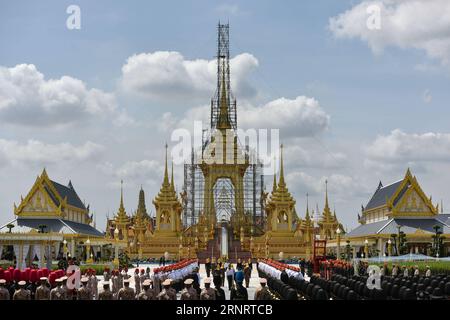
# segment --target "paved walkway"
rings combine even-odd
[[[256,264],[253,264],[252,272],[248,290],[248,294],[249,300],[254,300],[254,295],[255,291],[259,286],[259,281],[258,274],[256,268]],[[207,276],[206,275],[205,265],[201,263],[200,268],[200,276],[201,280],[200,287],[204,289],[204,280]],[[132,268],[127,271],[130,276],[130,287],[135,288],[134,278],[133,276],[136,268]],[[140,264],[138,269],[143,269],[145,270],[148,266],[152,270],[160,265],[156,264]],[[228,284],[225,278],[225,285],[223,288],[225,292],[227,301],[230,299],[230,292],[228,289]],[[102,292],[103,290],[102,284],[103,276],[96,276],[100,280],[98,286],[99,289],[98,292]],[[180,295],[178,292],[177,296],[179,300]],[[309,278],[304,278],[309,281]]]
[[[248,291],[249,300],[253,300],[255,291],[259,286],[259,281],[258,274],[256,270],[256,264],[253,264],[253,267],[250,281]],[[200,276],[201,280],[200,287],[203,288],[204,286],[204,280],[207,276],[206,274],[205,265],[201,263],[200,268]],[[130,279],[130,287],[135,288],[134,277],[135,268],[130,268],[127,273],[131,276]],[[160,265],[156,264],[140,264],[138,269],[143,269],[145,270],[148,266],[152,270]],[[102,275],[96,277],[99,279],[98,286],[98,291],[99,293],[103,291],[102,281],[104,280]],[[228,284],[225,278],[225,285],[223,288],[225,292],[227,301],[230,297],[230,292],[228,289]],[[177,295],[179,300],[179,293],[178,295]],[[211,286],[214,287],[214,285]]]

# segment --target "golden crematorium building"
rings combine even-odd
[[[197,257],[202,261],[208,257],[227,257],[233,260],[239,258],[278,257],[281,251],[285,258],[311,256],[314,238],[319,237],[323,239],[333,239],[340,224],[328,206],[328,192],[325,196],[325,208],[316,225],[310,216],[308,207],[304,219],[298,216],[295,209],[296,202],[286,185],[283,158],[283,146],[280,151],[279,178],[274,175],[271,194],[266,192],[262,165],[254,151],[240,143],[237,133],[237,123],[236,100],[233,96],[230,87],[229,44],[229,25],[218,25],[217,88],[211,103],[209,131],[205,133],[200,150],[192,150],[189,163],[184,164],[184,180],[181,192],[176,194],[172,163],[172,173],[169,180],[167,152],[166,145],[165,167],[160,191],[154,199],[155,218],[149,217],[146,211],[143,191],[140,192],[138,208],[134,214],[126,214],[121,197],[119,209],[113,218],[107,221],[107,237],[126,251],[131,258],[159,258],[167,252],[173,258]]]
[[[71,182],[66,186],[51,180],[44,169],[41,175],[37,177],[35,182],[25,198],[22,197],[19,205],[14,204],[14,211],[15,219],[7,224],[0,227],[0,253],[10,251],[11,256],[15,256],[16,267],[21,269],[35,261],[41,266],[50,267],[53,260],[64,255],[84,260],[88,260],[102,255],[102,247],[106,244],[104,234],[91,225],[93,221],[89,209],[80,199]]]
[[[441,255],[448,255],[450,247],[450,239],[449,214],[443,214],[442,205],[439,212],[439,204],[433,204],[431,196],[429,197],[424,193],[416,178],[408,169],[403,179],[384,186],[381,181],[366,206],[362,206],[362,210],[358,217],[359,226],[337,240],[330,241],[327,245],[328,249],[335,252],[339,241],[340,253],[344,255],[345,247],[349,246],[354,257],[367,257],[396,255],[408,253],[434,255],[433,248],[434,236],[438,230],[443,238],[440,248]],[[405,242],[401,253],[399,247],[399,232],[404,234]]]

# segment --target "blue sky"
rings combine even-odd
[[[443,1],[375,1],[383,7],[392,9],[389,14],[382,11],[382,29],[369,34],[365,30],[346,28],[362,18],[359,8],[373,1],[316,1],[217,1],[38,1],[0,1],[0,68],[11,70],[20,64],[35,65],[35,70],[21,71],[25,77],[40,72],[46,81],[67,76],[82,82],[87,90],[100,90],[100,111],[88,103],[81,109],[66,100],[57,104],[64,112],[46,109],[45,101],[35,102],[32,97],[12,96],[5,73],[0,78],[0,170],[1,184],[0,223],[5,223],[13,217],[12,204],[26,193],[44,166],[54,179],[63,183],[71,179],[80,194],[97,214],[98,226],[103,227],[106,213],[111,215],[117,210],[119,181],[124,178],[126,206],[129,211],[135,209],[141,183],[147,193],[147,207],[159,188],[164,142],[170,140],[170,129],[157,127],[164,121],[175,126],[193,119],[187,112],[208,104],[213,91],[200,91],[177,99],[149,96],[125,82],[132,78],[149,80],[146,73],[139,74],[139,68],[126,76],[123,68],[134,54],[143,54],[142,61],[155,63],[154,52],[178,52],[184,61],[214,60],[217,21],[229,21],[231,26],[231,57],[246,53],[257,60],[257,64],[248,56],[236,61],[236,70],[244,70],[237,80],[247,85],[235,88],[239,108],[242,101],[244,123],[257,123],[263,116],[252,118],[254,114],[271,102],[283,97],[292,100],[299,96],[314,98],[319,106],[312,109],[297,104],[289,123],[282,123],[280,135],[292,157],[286,160],[289,186],[297,201],[297,212],[304,216],[306,192],[311,193],[311,202],[322,208],[325,178],[330,181],[330,197],[339,218],[350,228],[356,225],[356,215],[361,205],[366,203],[379,180],[388,183],[401,178],[409,165],[435,201],[450,202],[448,191],[450,151],[448,120],[449,83],[450,35],[445,31],[450,23],[444,16],[450,7]],[[76,3],[81,9],[81,30],[66,29],[66,7]],[[407,33],[393,27],[392,21],[411,23],[402,4],[409,2],[419,17]],[[150,80],[144,90],[176,90],[169,81],[157,89]],[[328,117],[326,128],[315,128],[316,120],[323,116],[318,109]],[[61,86],[75,95],[84,90],[72,83]],[[426,15],[419,15],[429,3],[442,5],[442,10],[428,10]],[[310,126],[314,135],[296,134],[301,126]],[[9,104],[2,109],[2,101],[12,97],[23,102]],[[182,167],[176,167],[177,185],[181,187]],[[313,110],[313,120],[295,119]],[[341,32],[331,26],[330,19],[337,18]],[[22,95],[32,92],[24,84],[15,84],[24,88]],[[441,18],[442,26],[426,24]],[[127,120],[119,126],[114,122],[122,116]],[[422,24],[423,34],[415,24]]]

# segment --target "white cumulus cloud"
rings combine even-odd
[[[83,81],[69,76],[63,76],[58,79],[45,79],[44,75],[32,64],[20,64],[10,68],[0,66],[0,119],[8,123],[32,126],[53,126],[71,124],[78,122],[85,121],[90,117],[118,116],[118,109],[115,95],[95,88],[88,88]]]
[[[375,53],[381,53],[385,47],[393,46],[405,49],[412,48],[422,50],[431,58],[436,59],[446,66],[450,61],[450,0],[380,0],[378,1],[363,1],[345,12],[329,19],[329,29],[336,38],[358,38],[366,42]],[[380,29],[368,28],[367,22],[374,13],[366,10],[371,6],[378,6],[380,10]]]
[[[294,137],[310,137],[322,133],[328,128],[330,121],[330,117],[320,105],[316,99],[303,96],[299,96],[293,99],[280,98],[259,106],[255,106],[249,103],[245,103],[237,106],[238,120],[238,128],[245,129],[280,129],[280,134],[283,138]],[[202,105],[202,106],[191,108],[184,114],[182,118],[178,118],[178,128],[185,128],[192,131],[194,121],[202,121],[205,127],[209,127],[210,105]],[[165,114],[160,120],[162,121],[166,118],[173,122],[174,114]]]
[[[249,105],[244,105],[239,111],[240,124],[245,128],[275,128],[280,129],[283,136],[312,136],[325,130],[329,126],[330,117],[320,106],[316,99],[303,96],[299,96],[294,99],[282,98],[271,101],[264,105],[257,107]]]
[[[214,92],[216,85],[216,75],[217,67],[216,60],[209,60],[201,59],[189,60],[183,57],[179,52],[171,51],[159,51],[151,53],[144,53],[136,54],[128,58],[125,65],[123,65],[121,83],[126,92],[137,93],[140,95],[159,100],[175,100],[194,99],[203,101],[211,97]],[[230,62],[231,72],[231,79],[232,89],[240,99],[250,98],[256,95],[256,89],[248,82],[247,78],[252,71],[258,66],[258,61],[252,54],[244,53],[233,57]]]
[[[98,165],[98,168],[104,173],[111,176],[116,180],[116,184],[123,179],[127,183],[133,182],[134,183],[152,182],[157,181],[160,176],[162,180],[163,167],[160,163],[154,160],[145,159],[138,161],[128,161],[124,163],[119,166],[114,166],[112,163],[108,162]]]
[[[366,159],[365,164],[370,167],[386,167],[398,165],[404,168],[410,165],[415,164],[422,166],[427,163],[446,162],[450,162],[450,133],[439,133],[431,132],[419,134],[417,133],[406,133],[397,129],[386,135],[380,135],[370,144],[364,148]]]
[[[4,159],[5,162],[12,165],[22,164],[27,165],[45,166],[49,164],[72,163],[78,163],[91,160],[96,159],[100,156],[104,149],[102,145],[97,144],[90,141],[78,146],[68,143],[51,144],[36,140],[28,140],[25,144],[14,140],[10,140],[0,139],[0,159]]]

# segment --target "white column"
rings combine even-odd
[[[16,258],[16,264],[15,268],[18,269],[20,264],[21,258],[20,256],[21,248],[19,244],[14,244],[13,246],[14,254]]]
[[[46,267],[50,270],[51,270],[53,257],[52,256],[52,247],[51,245],[47,245],[45,250],[47,258],[46,263]]]
[[[19,247],[19,257],[15,257],[17,258],[17,263],[18,269],[22,270],[23,266],[22,268],[23,254],[23,244],[20,244]]]
[[[75,256],[75,240],[73,239],[71,239],[71,246],[70,251],[71,249],[70,253],[72,258],[76,257]]]
[[[28,256],[29,252],[30,246],[29,244],[24,244],[22,247],[23,250],[22,255],[22,268],[23,270],[26,269],[27,265],[26,264],[26,260]]]
[[[36,248],[37,254],[39,260],[38,264],[39,268],[43,268],[44,264],[44,253],[43,255],[44,248],[43,244],[39,244],[35,246],[37,247]]]
[[[384,243],[383,239],[379,238],[379,249],[378,247],[379,253],[379,257],[383,257],[384,251]]]
[[[61,243],[60,242],[56,242],[55,245],[55,259],[57,259],[59,252]]]

